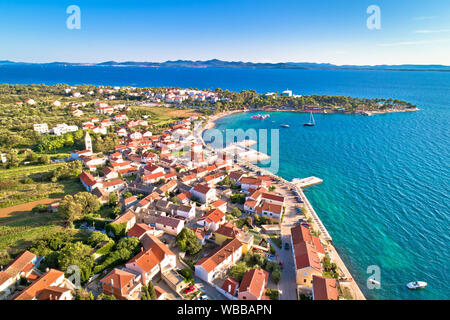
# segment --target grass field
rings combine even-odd
[[[0,170],[0,182],[8,181],[8,185],[2,185],[0,191],[0,208],[6,208],[34,201],[48,198],[55,199],[61,198],[66,194],[71,194],[84,190],[78,179],[73,179],[54,182],[50,182],[41,178],[59,166],[63,165],[63,163],[57,163],[45,165],[20,167],[11,169],[4,169]]]
[[[11,262],[13,256],[27,248],[36,240],[53,233],[64,230],[63,229],[60,218],[55,213],[44,213],[36,214],[29,212],[22,212],[6,217],[0,218],[0,265],[5,265]]]

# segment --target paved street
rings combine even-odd
[[[194,277],[194,280],[196,287],[206,293],[210,300],[227,300],[227,298],[216,290],[216,288],[204,281],[197,277]]]
[[[295,224],[299,217],[295,210],[296,205],[295,198],[289,190],[285,187],[281,187],[281,185],[277,183],[276,187],[276,191],[284,196],[286,200],[286,210],[281,228],[281,234],[282,246],[281,250],[276,247],[279,258],[283,263],[284,267],[282,271],[282,279],[278,285],[278,287],[281,292],[280,299],[283,300],[297,300],[295,269],[294,261],[290,244],[291,229]],[[289,251],[284,248],[284,243],[289,243]]]

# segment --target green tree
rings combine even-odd
[[[67,271],[68,267],[72,265],[75,265],[79,267],[81,272],[81,281],[86,282],[90,277],[92,273],[92,269],[94,265],[94,260],[91,254],[92,249],[90,246],[86,245],[79,241],[78,242],[72,243],[67,244],[60,252],[58,256],[58,263],[62,271]]]
[[[76,202],[75,201],[73,196],[71,195],[66,195],[61,201],[59,206],[58,209],[58,214],[59,214],[70,223],[72,223],[76,220],[81,218],[82,217],[83,209],[81,204]]]
[[[176,238],[177,244],[180,250],[186,252],[191,255],[195,255],[197,253],[201,250],[202,246],[194,231],[188,228],[183,228],[181,232],[178,234]]]
[[[231,213],[232,213],[233,216],[238,218],[242,215],[241,211],[237,208],[235,208],[237,207],[233,208]]]

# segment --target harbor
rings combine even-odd
[[[306,216],[311,218],[313,226],[321,232],[319,236],[327,245],[327,251],[330,257],[337,265],[341,275],[340,283],[342,287],[346,287],[351,291],[352,295],[355,300],[366,300],[364,295],[332,243],[332,238],[328,231],[322,222],[320,218],[305,195],[302,188],[319,184],[323,182],[323,180],[317,177],[310,177],[302,179],[295,179],[291,182],[265,169],[259,167],[250,161],[246,160],[242,158],[238,158],[238,165],[245,169],[252,171],[260,175],[266,175],[271,177],[297,193],[304,203],[307,210]],[[221,115],[210,120],[202,127],[205,129],[214,127],[216,125],[211,125],[211,122],[221,117]],[[211,147],[205,144],[202,138],[202,129],[197,137],[208,150],[211,150]],[[241,147],[247,143],[252,143],[250,142],[240,142],[242,143],[237,145]],[[235,143],[233,147],[237,146]]]

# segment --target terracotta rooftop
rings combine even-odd
[[[264,295],[265,287],[267,285],[269,273],[261,269],[252,269],[246,271],[244,275],[239,288],[239,292],[248,292],[259,298],[260,296]]]
[[[196,266],[202,266],[205,270],[208,273],[212,271],[219,265],[228,257],[238,250],[242,247],[242,243],[236,239],[227,240],[218,250],[207,256],[203,258],[198,262],[197,262]]]
[[[320,276],[313,275],[313,300],[338,300],[339,296],[337,284],[337,279],[327,278]]]

